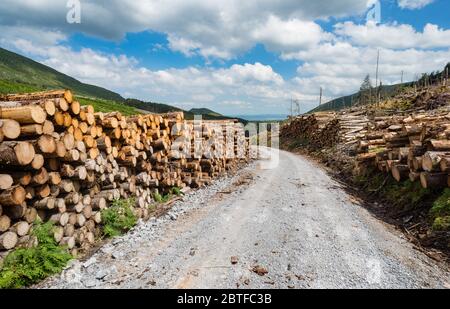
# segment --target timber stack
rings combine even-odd
[[[154,194],[168,192],[174,187],[182,188],[186,186],[197,188],[210,183],[213,179],[235,170],[249,159],[249,141],[245,136],[243,126],[235,121],[197,122],[186,121],[182,112],[140,115],[126,117],[118,112],[104,113],[96,112],[91,105],[81,106],[68,89],[26,94],[0,95],[0,256],[17,247],[28,247],[36,245],[36,239],[30,236],[34,221],[39,219],[44,222],[51,221],[55,223],[54,237],[57,242],[68,247],[75,256],[79,250],[89,250],[101,233],[101,211],[109,206],[114,199],[134,197],[136,201],[134,212],[138,217],[146,219],[151,215],[148,206],[154,203]]]
[[[312,147],[316,149],[321,149],[341,145],[353,144],[357,142],[357,138],[364,136],[368,126],[369,121],[364,112],[358,111],[351,111],[342,113],[330,112],[320,112],[312,114],[295,117],[290,122],[282,127],[280,137],[284,139],[303,139]]]
[[[423,188],[434,188],[439,189],[450,186],[450,115],[447,110],[437,110],[430,112],[421,112],[406,116],[386,116],[374,118],[366,135],[359,141],[356,172],[362,172],[371,166],[382,172],[391,174],[398,181],[411,180],[412,182],[419,181]]]

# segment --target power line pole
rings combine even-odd
[[[376,75],[376,83],[375,88],[377,91],[378,92],[378,85],[379,69],[379,61],[380,55],[380,51],[378,48],[377,54],[377,58]],[[377,100],[376,104],[378,105],[379,101],[378,100],[378,94],[377,92],[376,95],[376,100]]]
[[[319,103],[319,107],[322,103],[322,98],[323,90],[321,86],[320,88],[320,92]]]
[[[293,117],[293,99],[291,96],[291,117]]]
[[[375,87],[378,87],[378,83],[379,67],[379,62],[380,54],[380,50],[378,50],[377,53],[377,58],[376,73],[376,82]]]
[[[402,69],[401,74],[401,84],[403,84],[404,71]]]

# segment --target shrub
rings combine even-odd
[[[434,220],[433,225],[433,229],[441,231],[444,230],[450,230],[450,189],[446,188],[443,192],[438,199],[436,199],[430,211],[431,218]]]
[[[103,235],[107,237],[113,237],[118,236],[126,232],[136,225],[137,221],[137,218],[133,212],[133,207],[135,203],[135,199],[118,199],[120,200],[115,200],[109,208],[103,210],[101,214],[102,215],[103,229]]]
[[[49,276],[60,272],[66,266],[68,261],[72,259],[66,248],[58,245],[53,238],[53,225],[50,221],[44,224],[36,222],[33,228],[32,235],[38,238],[38,246],[31,248],[20,248],[13,251],[7,255],[0,271],[0,288],[19,288],[33,284]]]

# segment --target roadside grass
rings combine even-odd
[[[60,246],[54,241],[53,232],[54,225],[50,222],[44,224],[40,222],[35,222],[31,236],[37,238],[39,244],[35,247],[29,248],[20,248],[13,251],[7,255],[0,270],[0,289],[15,289],[29,286],[42,280],[52,275],[60,272],[72,258],[65,247]]]
[[[103,236],[108,237],[106,238],[119,236],[128,231],[135,226],[137,222],[137,218],[133,211],[133,206],[135,205],[135,201],[134,197],[129,199],[119,199],[114,201],[110,207],[105,209],[101,212],[103,228]]]
[[[153,195],[154,200],[158,203],[165,203],[169,201],[174,197],[172,196],[178,196],[182,195],[181,189],[177,187],[172,187],[169,191],[169,192],[163,195],[161,193],[157,192],[156,191]]]
[[[433,221],[433,230],[440,231],[446,231],[450,230],[450,189],[446,188],[443,192],[438,199],[436,199],[430,211],[430,215]]]
[[[353,176],[353,183],[362,188],[368,193],[383,198],[388,202],[396,207],[400,211],[406,211],[414,209],[420,206],[423,201],[437,194],[432,190],[422,188],[419,182],[412,182],[408,180],[401,182],[397,182],[392,176],[388,175],[382,174],[374,170],[370,170],[363,175]]]

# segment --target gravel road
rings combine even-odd
[[[266,159],[253,163],[232,177],[219,180],[210,187],[193,192],[174,204],[173,210],[163,217],[140,223],[133,231],[105,245],[87,261],[75,261],[63,273],[44,282],[37,287],[43,288],[264,288],[450,288],[450,274],[446,269],[413,248],[403,235],[388,225],[376,219],[362,207],[318,166],[304,157],[281,151],[278,160],[268,158],[269,150],[265,150]]]

